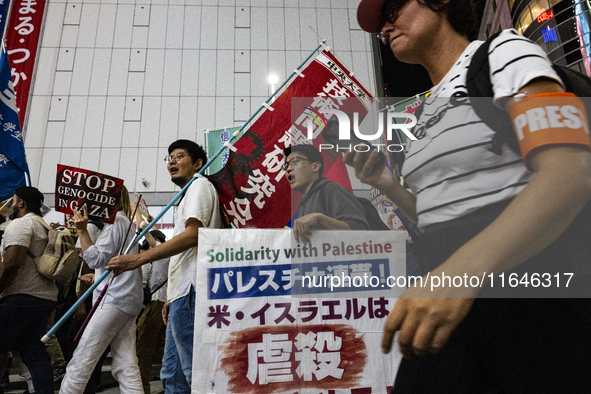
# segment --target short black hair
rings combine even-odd
[[[159,230],[151,230],[150,233],[153,237],[154,238],[162,243],[163,243],[166,241],[166,237],[164,233],[163,233]]]
[[[153,238],[157,240],[161,243],[163,243],[167,240],[165,234],[158,230],[151,230],[149,233],[151,234]],[[149,249],[149,244],[147,240],[144,240],[142,244],[140,246],[140,250],[141,250],[145,251]]]
[[[200,159],[201,159],[204,166],[207,161],[207,156],[205,152],[202,147],[193,141],[181,139],[174,142],[170,145],[168,149],[168,153],[171,154],[174,150],[178,149],[182,149],[186,151],[189,155],[193,163]]]
[[[292,153],[300,153],[304,155],[312,162],[320,162],[319,178],[323,173],[324,162],[322,155],[313,145],[305,144],[300,144],[302,145],[297,145],[290,147],[285,148],[283,151],[286,161],[288,156]]]
[[[15,193],[17,197],[26,202],[28,211],[36,214],[41,216],[41,208],[43,204],[44,200],[44,196],[37,188],[28,186],[24,186],[16,189]]]
[[[469,41],[473,41],[477,39],[479,31],[477,12],[479,0],[416,0],[420,3],[437,12],[447,11],[447,18],[450,24],[455,31],[467,37]]]

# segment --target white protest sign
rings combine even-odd
[[[196,283],[196,306],[192,393],[243,393],[254,394],[273,393],[348,394],[389,393],[400,358],[397,350],[383,356],[380,346],[383,325],[398,296],[404,289],[396,286],[405,275],[405,237],[403,233],[391,231],[314,231],[309,245],[297,245],[290,230],[250,229],[215,230],[201,228],[199,234],[198,265]]]

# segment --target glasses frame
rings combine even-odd
[[[286,161],[282,164],[281,169],[285,172],[290,165],[294,166],[299,162],[303,160],[307,161],[311,163],[312,163],[312,161],[306,158],[298,157],[293,157],[290,161]]]
[[[397,17],[398,11],[407,4],[410,0],[395,1],[397,0],[386,0],[382,8],[382,17],[384,21],[384,25],[387,22],[393,25]],[[383,45],[389,45],[389,39],[388,35],[381,31],[378,35],[379,39]]]
[[[179,160],[183,159],[183,158],[188,156],[189,155],[181,152],[179,152],[173,155],[166,155],[164,158],[165,163],[167,164],[174,160],[176,162]]]

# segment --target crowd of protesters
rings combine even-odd
[[[499,153],[487,149],[494,132],[478,118],[470,105],[450,104],[440,98],[467,97],[466,81],[469,63],[481,43],[474,41],[474,5],[471,0],[362,0],[357,11],[360,26],[366,31],[380,34],[399,60],[425,66],[434,85],[417,124],[425,130],[418,140],[410,143],[402,172],[410,193],[383,164],[377,172],[374,165],[379,153],[349,153],[344,157],[361,181],[378,188],[419,227],[415,258],[422,272],[479,275],[483,272],[521,272],[533,267],[556,268],[557,258],[563,266],[583,267],[573,286],[585,290],[589,273],[589,226],[581,218],[591,197],[591,160],[589,135],[536,134],[535,140],[520,136],[521,154],[503,146]],[[111,283],[105,281],[94,291],[94,302],[109,283],[102,309],[97,309],[73,351],[66,348],[67,367],[59,390],[62,394],[95,392],[95,370],[110,347],[113,374],[123,393],[149,392],[149,370],[155,357],[163,359],[160,377],[166,393],[191,393],[198,235],[200,227],[221,228],[223,221],[217,192],[207,178],[197,174],[208,160],[202,148],[192,141],[178,140],[170,145],[165,159],[172,182],[182,188],[196,177],[182,197],[177,210],[173,237],[167,241],[159,231],[148,234],[142,252],[119,253],[134,235],[126,231],[134,220],[127,190],[121,193],[121,206],[114,223],[101,228],[90,224],[86,207],[73,212],[84,267],[79,271],[82,288],[92,281],[87,275],[100,276],[107,268],[117,276]],[[411,285],[402,295],[387,319],[382,350],[389,353],[395,333],[404,357],[397,374],[393,393],[508,393],[583,392],[591,386],[590,368],[589,299],[477,298],[488,289],[467,288],[456,294],[442,287],[435,292]],[[42,338],[59,297],[56,283],[38,274],[33,258],[41,254],[47,242],[47,229],[40,223],[43,195],[34,187],[20,187],[11,199],[10,224],[4,228],[2,270],[0,278],[0,355],[18,350],[36,393],[53,393],[54,368],[58,374],[64,366],[58,355],[53,367]],[[510,29],[501,33],[491,44],[489,55],[495,104],[517,117],[526,111],[525,101],[556,105],[564,97],[574,101],[542,50]],[[307,243],[314,229],[369,229],[361,204],[344,188],[323,178],[323,156],[310,145],[286,148],[283,169],[292,190],[301,194],[300,217],[293,222],[296,241]],[[80,322],[92,304],[85,304],[75,317]],[[5,366],[7,356],[0,356],[0,373]],[[146,308],[135,327],[143,304]]]
[[[93,393],[100,388],[100,366],[108,351],[112,356],[111,372],[123,393],[148,393],[152,362],[162,360],[161,381],[167,393],[190,393],[193,350],[193,334],[195,295],[193,279],[196,273],[197,234],[200,227],[221,228],[222,222],[217,191],[205,177],[199,177],[188,189],[178,207],[173,238],[165,242],[165,235],[158,231],[148,233],[140,255],[137,246],[124,255],[120,252],[129,245],[136,231],[128,231],[134,219],[128,193],[124,186],[120,199],[120,209],[113,224],[90,223],[86,207],[74,210],[73,215],[82,263],[77,275],[79,288],[68,286],[78,296],[108,268],[116,274],[112,281],[104,281],[94,290],[92,303],[82,304],[76,311],[66,335],[66,352],[69,361],[59,387],[61,394]],[[58,287],[55,282],[42,276],[35,267],[34,257],[42,254],[48,241],[47,229],[40,224],[43,195],[34,187],[20,187],[13,197],[9,215],[11,220],[3,235],[3,271],[0,280],[0,355],[17,349],[31,377],[30,393],[54,393],[54,377],[61,378],[63,365],[57,366],[54,371],[44,344],[40,341],[48,327],[48,320],[58,300]],[[179,140],[171,145],[166,160],[171,180],[183,188],[207,161],[203,148],[191,141]],[[74,334],[108,285],[101,306],[97,308],[78,341],[72,341]],[[143,292],[142,271],[146,288]],[[6,362],[0,364],[3,373]],[[139,316],[144,305],[144,313]]]

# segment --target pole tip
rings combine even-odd
[[[50,337],[46,335],[45,334],[41,340],[43,343],[47,343],[49,341]]]

